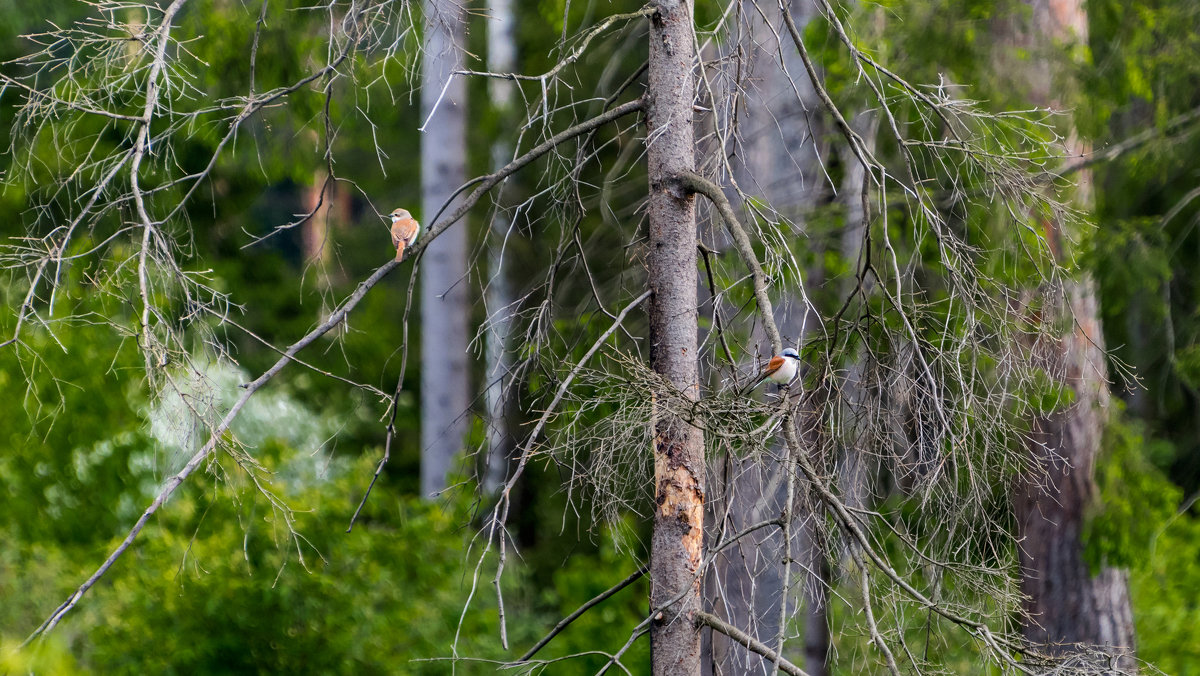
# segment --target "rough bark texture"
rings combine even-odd
[[[1105,567],[1093,576],[1083,558],[1085,543],[1080,540],[1087,507],[1097,497],[1092,468],[1100,449],[1109,396],[1102,334],[1094,285],[1087,279],[1067,282],[1064,295],[1075,323],[1069,333],[1046,347],[1040,355],[1049,370],[1062,374],[1075,394],[1070,408],[1035,420],[1030,448],[1048,473],[1048,484],[1031,480],[1021,487],[1015,500],[1021,541],[1022,590],[1028,597],[1026,608],[1031,620],[1025,627],[1026,637],[1056,652],[1070,650],[1061,643],[1077,643],[1133,649],[1134,637],[1126,571]],[[1051,60],[1061,53],[1062,45],[1087,40],[1087,23],[1082,0],[1026,0],[1031,11],[1026,24],[1001,26],[1012,47],[1023,47],[1035,56],[1032,63],[1006,72],[1023,74],[1034,104],[1063,108]],[[1048,238],[1058,254],[1067,238],[1053,224],[1046,225]],[[1083,175],[1077,200],[1084,206],[1090,205],[1090,176]],[[1085,151],[1072,132],[1069,150],[1073,153]]]
[[[693,15],[691,2],[659,0],[651,17],[647,119],[649,148],[647,153],[650,193],[648,202],[649,248],[647,254],[648,280],[652,294],[650,310],[651,366],[687,397],[698,398],[696,224],[693,198],[672,179],[682,172],[694,170],[693,94],[694,80],[692,67],[694,56]],[[695,614],[700,610],[700,569],[703,547],[703,517],[705,468],[702,431],[663,411],[655,420],[655,475],[656,497],[651,548],[651,607],[664,609],[656,614],[650,629],[653,673],[662,676],[699,675],[701,670],[701,642]]]
[[[421,262],[421,328],[422,332],[421,385],[421,439],[422,443],[421,490],[426,497],[443,488],[453,462],[462,447],[470,391],[467,366],[468,314],[466,287],[467,229],[461,224],[444,232],[426,250]],[[432,225],[429,221],[454,190],[465,181],[465,86],[462,78],[455,78],[448,88],[444,85],[452,70],[460,64],[465,24],[460,5],[453,0],[427,0],[425,7],[427,22],[423,62],[423,80],[421,93],[422,119],[427,121],[421,145],[422,205],[423,228]]]
[[[1031,483],[1023,486],[1016,503],[1023,544],[1019,555],[1023,569],[1022,591],[1029,597],[1025,609],[1033,620],[1024,628],[1027,638],[1041,644],[1076,643],[1133,648],[1134,637],[1126,571],[1105,566],[1093,577],[1083,557],[1082,527],[1088,505],[1096,499],[1093,468],[1103,432],[1107,391],[1104,356],[1097,345],[1102,339],[1093,284],[1087,281],[1073,284],[1068,293],[1078,327],[1047,350],[1053,368],[1062,368],[1076,396],[1070,408],[1035,421],[1032,448],[1049,472],[1049,487]]]

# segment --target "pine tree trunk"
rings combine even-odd
[[[649,223],[648,281],[652,294],[650,310],[650,365],[685,397],[698,398],[697,232],[693,197],[672,180],[682,172],[695,171],[693,126],[694,60],[693,8],[687,0],[657,0],[651,19],[647,119],[649,194],[647,214]],[[656,413],[654,442],[655,502],[651,548],[651,607],[657,609],[650,630],[653,673],[660,676],[699,676],[701,669],[701,640],[694,616],[700,609],[700,568],[704,543],[705,462],[703,432],[662,409]]]
[[[1085,560],[1081,534],[1088,506],[1096,497],[1093,468],[1101,447],[1108,397],[1107,372],[1094,284],[1086,277],[1065,282],[1063,293],[1071,330],[1039,352],[1049,371],[1062,375],[1075,394],[1070,407],[1035,420],[1029,448],[1048,475],[1048,482],[1028,481],[1019,489],[1016,500],[1024,594],[1030,620],[1025,627],[1025,637],[1056,653],[1072,649],[1062,643],[1077,643],[1133,649],[1134,636],[1126,571],[1104,567],[1093,576]],[[1025,0],[1031,11],[1020,25],[1016,20],[1001,29],[1015,56],[1018,47],[1033,55],[1032,62],[1011,61],[1001,67],[1028,90],[1033,104],[1062,109],[1060,73],[1052,64],[1063,53],[1061,44],[1087,40],[1087,21],[1082,0]],[[1057,224],[1047,223],[1045,235],[1058,256],[1071,234],[1059,232]],[[1082,174],[1075,201],[1084,208],[1090,208],[1090,176]],[[1086,150],[1070,131],[1067,150],[1073,155]]]
[[[444,488],[455,457],[461,450],[469,401],[469,376],[467,368],[468,312],[466,287],[467,233],[464,223],[446,230],[426,250],[421,263],[421,492],[426,497]],[[427,24],[423,60],[423,79],[421,93],[422,118],[426,125],[421,146],[422,208],[423,226],[433,225],[428,222],[454,190],[464,182],[466,169],[465,120],[466,91],[462,78],[455,78],[448,87],[444,86],[452,71],[460,65],[466,20],[456,0],[426,0],[425,7]]]
[[[1108,397],[1097,304],[1093,285],[1087,280],[1070,284],[1067,293],[1078,327],[1049,347],[1044,356],[1054,369],[1062,369],[1075,397],[1069,409],[1036,419],[1030,447],[1049,474],[1047,486],[1031,481],[1020,490],[1016,503],[1021,540],[1020,559],[1023,571],[1022,591],[1028,597],[1025,609],[1031,619],[1024,629],[1027,638],[1055,652],[1072,649],[1059,643],[1081,643],[1096,646],[1134,647],[1134,637],[1126,571],[1104,566],[1093,576],[1085,560],[1081,535],[1088,505],[1097,498],[1092,469],[1100,448],[1105,418],[1104,404]]]

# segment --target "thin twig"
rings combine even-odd
[[[514,663],[518,664],[528,661],[558,634],[587,611],[643,577],[649,569],[648,565],[643,565],[639,569],[617,584],[586,602],[568,616],[558,622],[553,629],[533,646]]]

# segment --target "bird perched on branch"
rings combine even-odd
[[[395,261],[402,261],[406,248],[411,246],[415,242],[420,231],[420,225],[405,208],[397,208],[389,214],[392,222],[390,230],[393,243],[397,250]]]
[[[800,356],[796,350],[791,348],[785,348],[782,353],[771,358],[760,374],[745,391],[748,392],[763,382],[769,380],[780,385],[788,385],[794,380],[798,372],[800,361]]]

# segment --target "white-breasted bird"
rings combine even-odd
[[[746,390],[748,391],[756,387],[764,381],[769,380],[780,385],[788,385],[796,378],[800,363],[800,355],[794,348],[786,348],[780,354],[771,358],[760,374]]]
[[[405,208],[397,208],[390,213],[391,223],[390,231],[393,243],[397,249],[395,261],[402,261],[405,249],[413,244],[416,240],[420,231],[420,225]]]

